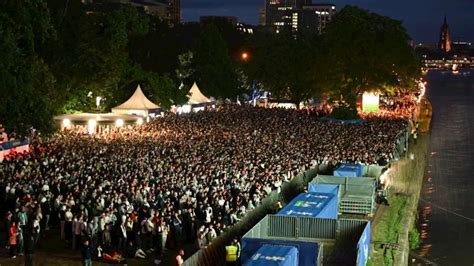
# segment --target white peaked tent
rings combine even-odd
[[[161,107],[155,104],[148,99],[144,94],[139,85],[138,86],[134,93],[127,101],[120,105],[112,109],[112,113],[119,114],[131,114],[144,116],[148,116],[150,111],[160,109]]]
[[[187,103],[189,105],[194,105],[199,104],[208,103],[212,102],[211,99],[202,94],[197,85],[195,81],[194,83],[190,90],[188,94],[188,99],[189,99]]]

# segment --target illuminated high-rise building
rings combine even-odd
[[[168,8],[168,19],[172,22],[178,24],[181,22],[181,15],[180,0],[168,0],[169,7]]]
[[[265,15],[259,17],[264,17],[265,21],[264,25],[273,32],[278,33],[282,32],[301,33],[320,33],[325,26],[333,17],[336,11],[335,5],[329,4],[313,4],[311,0],[265,0]]]

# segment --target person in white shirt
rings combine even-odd
[[[206,224],[210,224],[211,222],[212,217],[213,213],[213,211],[211,207],[210,206],[206,206],[208,207],[205,210],[205,217],[206,215],[205,222]]]

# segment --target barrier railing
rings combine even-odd
[[[234,225],[228,230],[212,241],[212,243],[205,248],[200,249],[184,262],[184,266],[192,266],[221,265],[225,263],[225,246],[235,238],[241,236],[242,236],[268,214],[277,212],[277,202],[280,201],[285,203],[290,201],[295,196],[304,191],[307,184],[310,181],[315,177],[320,169],[318,165],[292,178],[290,182],[282,184],[280,193],[274,190],[266,197],[258,207],[244,216],[240,222]]]
[[[10,149],[15,148],[26,145],[29,145],[29,140],[11,140],[13,141],[8,141],[0,144],[0,150],[6,150]]]
[[[367,220],[349,219],[341,219],[339,220],[338,221],[336,238],[337,240],[350,241],[358,241],[367,224]]]
[[[29,140],[25,140],[21,141],[19,140],[15,140],[13,141],[9,141],[1,144],[0,147],[0,162],[2,162],[5,158],[14,154],[19,153],[28,152],[30,147],[29,144],[30,144]]]
[[[344,218],[336,219],[309,217],[299,217],[275,215],[268,215],[263,219],[248,232],[243,236],[246,238],[277,239],[298,239],[329,240],[336,240],[344,242],[357,242],[364,229],[368,222],[366,219],[352,219]]]

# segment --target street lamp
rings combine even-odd
[[[243,52],[241,55],[241,59],[245,61],[248,59],[249,55],[247,52]]]

